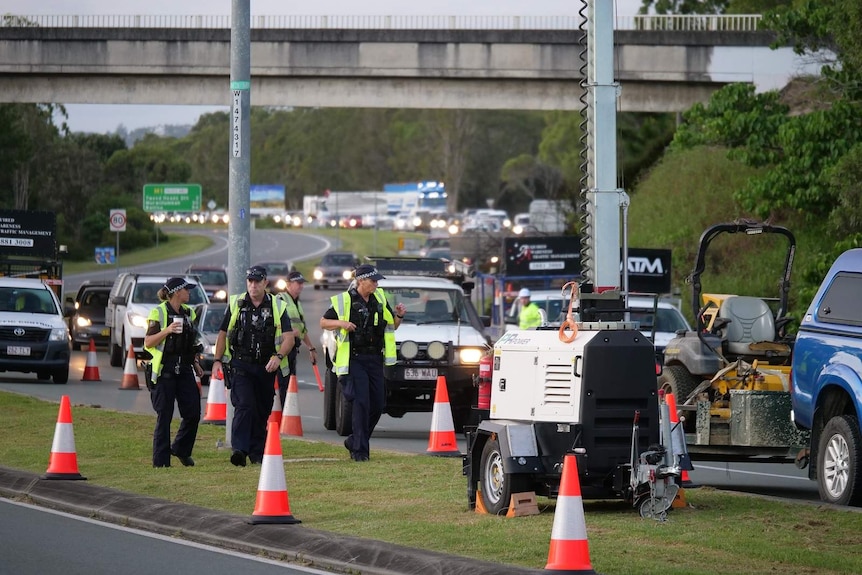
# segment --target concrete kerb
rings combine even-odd
[[[338,572],[374,575],[535,575],[544,571],[482,561],[441,553],[410,548],[357,537],[338,535],[309,528],[304,525],[251,525],[247,522],[250,516],[242,516],[128,493],[80,481],[46,481],[31,473],[0,467],[0,496],[20,500],[74,514],[223,548]]]

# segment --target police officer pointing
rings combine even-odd
[[[384,365],[394,365],[396,361],[396,352],[394,332],[400,325],[406,310],[403,303],[397,304],[394,312],[388,303],[383,289],[378,287],[378,280],[385,279],[373,265],[362,264],[355,271],[356,286],[331,298],[332,306],[324,314],[320,321],[321,328],[335,331],[337,346],[333,367],[345,398],[352,403],[352,435],[348,436],[344,443],[354,461],[368,461],[370,450],[369,439],[385,408]]]
[[[216,343],[213,369],[222,368],[230,385],[231,401],[235,408],[231,439],[233,450],[229,461],[236,466],[245,466],[247,456],[251,463],[262,463],[266,436],[266,425],[273,406],[276,371],[287,367],[287,355],[294,346],[294,337],[284,301],[267,294],[267,274],[263,266],[253,266],[247,270],[247,293],[230,296],[229,301]],[[223,365],[229,358],[229,364]]]

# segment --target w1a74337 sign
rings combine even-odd
[[[157,184],[146,184],[143,188],[143,211],[148,212],[195,212],[201,210],[202,189],[200,184],[186,184],[161,183]]]

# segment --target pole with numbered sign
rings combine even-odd
[[[119,246],[119,233],[126,231],[126,209],[111,209],[109,218],[110,226],[110,231],[116,232],[116,255],[117,273],[119,274],[120,247]]]

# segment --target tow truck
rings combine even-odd
[[[659,407],[654,346],[636,324],[626,320],[627,272],[621,261],[626,261],[625,219],[628,196],[616,183],[616,99],[619,87],[613,77],[613,3],[584,1],[586,18],[581,44],[586,76],[584,83],[584,160],[582,164],[580,251],[583,282],[568,284],[569,303],[565,320],[559,329],[512,330],[504,334],[493,347],[488,390],[480,389],[477,400],[478,425],[468,430],[468,447],[463,461],[469,505],[476,508],[478,499],[490,514],[506,513],[512,494],[528,490],[552,498],[558,496],[564,456],[575,455],[583,497],[632,497],[633,445],[660,446]],[[580,322],[574,322],[573,304],[578,300]],[[665,512],[671,501],[662,501],[657,511]],[[635,435],[631,426],[636,416],[638,421]]]

